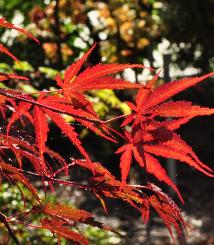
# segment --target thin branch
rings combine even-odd
[[[39,102],[22,97],[24,95],[17,95],[9,93],[8,90],[6,92],[5,89],[0,89],[0,94],[5,96],[8,97],[22,101],[24,101],[31,104],[39,106],[43,108],[45,108],[51,110],[55,112],[66,114],[71,116],[75,118],[75,117],[81,119],[91,122],[96,123],[103,123],[103,121],[98,119],[87,118],[82,116],[67,112],[60,109],[57,109],[53,107],[39,103]]]
[[[87,190],[89,189],[93,191],[94,188],[87,185],[81,184],[77,184],[77,183],[72,181],[60,180],[60,179],[48,176],[43,176],[39,174],[24,170],[20,170],[20,172],[28,174],[32,176],[38,177],[41,178],[43,177],[44,181],[49,181],[64,185],[74,186],[81,189]]]
[[[120,115],[116,117],[109,119],[105,121],[102,122],[106,124],[114,121],[122,118],[125,118],[131,114],[127,114],[125,115]]]
[[[66,170],[70,167],[74,166],[75,164],[76,163],[72,163],[70,164],[69,164],[59,169],[55,172],[54,172],[53,176],[54,176],[65,170]]]
[[[78,115],[64,111],[60,109],[57,109],[53,107],[39,103],[39,102],[22,97],[23,96],[25,96],[25,94],[17,95],[9,93],[8,90],[6,92],[5,89],[0,89],[0,94],[5,96],[8,97],[19,100],[20,101],[24,101],[31,104],[39,106],[43,108],[45,108],[54,111],[54,112],[66,114],[71,116],[75,118],[81,119],[94,123],[106,124],[112,122],[121,118],[124,118],[128,116],[129,115],[122,115],[109,119],[105,121],[104,121],[97,119],[88,118]]]
[[[30,171],[22,170],[20,168],[20,172],[36,177],[42,178],[43,177],[44,179],[44,181],[48,181],[55,182],[55,183],[65,185],[72,186],[85,190],[89,190],[93,192],[98,189],[100,188],[103,190],[105,190],[105,187],[103,186],[99,187],[98,185],[94,186],[95,187],[91,186],[82,184],[77,184],[76,182],[63,180],[56,178],[48,176],[42,176],[41,175]],[[135,185],[127,184],[122,185],[122,188],[123,187],[131,187],[137,190],[143,189],[147,189],[151,190],[150,182],[149,184],[148,182],[148,186]],[[107,186],[108,191],[111,187],[113,189],[116,188],[120,188],[121,186],[121,185],[110,185],[112,186]],[[72,166],[72,164],[68,165],[71,166]]]
[[[16,245],[20,245],[20,244],[17,238],[12,230],[9,225],[7,221],[7,219],[5,215],[0,212],[0,222],[4,224],[9,234],[12,238],[14,241]]]

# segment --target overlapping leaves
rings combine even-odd
[[[180,235],[185,226],[180,211],[173,201],[147,179],[147,186],[137,186],[126,184],[133,157],[147,173],[151,174],[172,187],[183,201],[182,197],[178,189],[168,176],[157,157],[173,158],[189,165],[210,177],[214,176],[211,168],[202,163],[192,149],[192,148],[174,131],[194,117],[204,115],[214,115],[214,109],[197,106],[185,101],[168,101],[174,95],[200,82],[214,74],[212,73],[199,77],[170,82],[153,90],[154,85],[158,78],[158,74],[144,86],[113,77],[116,73],[128,68],[146,68],[142,65],[136,64],[98,64],[83,70],[84,63],[93,50],[94,45],[87,53],[66,69],[63,79],[59,73],[56,77],[56,82],[60,90],[39,92],[38,98],[31,94],[24,94],[14,90],[0,89],[0,109],[6,124],[6,130],[0,131],[0,171],[2,176],[15,183],[20,182],[25,185],[36,198],[38,203],[30,211],[25,213],[26,217],[31,213],[42,214],[44,218],[40,219],[40,228],[47,229],[61,237],[69,239],[75,243],[87,244],[87,240],[76,230],[76,222],[80,222],[108,230],[113,231],[112,229],[96,221],[90,213],[61,204],[42,204],[35,189],[24,174],[29,174],[41,178],[43,182],[47,181],[51,187],[55,184],[62,184],[78,187],[82,189],[89,190],[99,199],[105,211],[107,212],[104,197],[119,199],[128,203],[142,214],[145,223],[149,217],[150,207],[153,207],[163,220],[172,235],[172,225]],[[87,99],[86,92],[98,89],[139,89],[136,99],[136,103],[127,102],[133,112],[123,122],[121,127],[126,127],[123,135],[107,126],[107,122],[101,121],[93,108],[93,104]],[[117,180],[110,172],[99,163],[92,162],[89,155],[82,145],[74,126],[66,122],[63,114],[70,115],[76,121],[103,138],[116,142],[116,137],[113,132],[125,139],[127,143],[118,149],[116,153],[122,153],[120,164],[122,176],[122,181]],[[88,185],[77,184],[70,181],[66,181],[55,178],[57,174],[68,168],[66,161],[56,152],[50,150],[47,146],[50,120],[57,125],[60,129],[76,147],[84,159],[74,159],[71,166],[76,165],[91,171],[93,175]],[[19,119],[24,128],[26,124],[25,117],[35,128],[35,139],[31,142],[12,134],[12,128]],[[0,26],[19,31],[38,42],[31,34],[17,27],[0,17]],[[15,156],[19,169],[7,163],[4,159],[9,150]],[[0,82],[10,79],[28,80],[27,78],[13,74],[4,74],[0,73]],[[23,158],[34,165],[36,173],[23,170]],[[53,162],[47,161],[47,156],[55,159],[59,165],[64,166],[53,174]],[[0,52],[4,53],[17,61],[19,60],[6,48],[0,43]],[[7,117],[7,108],[13,113],[8,121]]]
[[[97,134],[109,140],[115,141],[110,132],[107,125],[103,124],[96,114],[93,109],[93,105],[88,101],[83,92],[94,89],[125,89],[142,88],[142,85],[133,84],[127,81],[106,76],[128,68],[132,68],[136,67],[141,68],[146,68],[142,65],[131,65],[127,64],[123,65],[103,65],[99,64],[93,67],[87,69],[78,75],[79,72],[84,62],[93,49],[93,46],[86,54],[75,63],[68,67],[65,73],[64,80],[61,79],[59,75],[56,78],[57,83],[62,89],[56,94],[52,95],[41,93],[37,100],[28,95],[19,95],[15,94],[10,91],[7,91],[7,95],[17,100],[21,100],[13,113],[8,126],[7,133],[9,134],[11,125],[17,120],[21,118],[23,115],[28,117],[35,127],[36,143],[40,153],[40,165],[44,173],[47,174],[46,166],[44,162],[44,154],[46,151],[46,143],[49,129],[47,121],[49,117],[53,121],[78,149],[82,155],[84,157],[88,160],[90,159],[88,154],[83,147],[73,126],[67,123],[61,114],[67,114],[72,116],[77,121]],[[30,114],[33,109],[33,115]]]
[[[120,165],[122,176],[122,182],[125,183],[129,173],[132,160],[133,155],[135,159],[146,172],[153,175],[161,181],[163,181],[174,189],[177,193],[183,202],[181,195],[176,186],[167,175],[167,174],[159,161],[155,156],[159,156],[167,158],[173,158],[189,165],[208,176],[214,177],[212,169],[201,162],[192,149],[192,148],[174,131],[194,117],[214,114],[214,109],[194,105],[190,102],[184,101],[166,101],[179,92],[200,82],[209,77],[214,75],[214,73],[209,73],[209,74],[199,77],[183,79],[184,80],[175,81],[165,84],[153,90],[153,87],[159,75],[157,75],[147,83],[148,90],[140,89],[136,97],[136,104],[129,102],[127,103],[134,112],[126,118],[122,124],[122,126],[131,125],[131,132],[125,132],[125,137],[127,141],[127,144],[119,148],[116,153],[122,153],[120,161]]]
[[[151,207],[156,210],[159,215],[166,225],[173,238],[173,234],[171,229],[173,226],[180,235],[182,230],[182,229],[186,229],[186,225],[182,217],[179,209],[173,201],[158,188],[150,182],[148,186],[138,186],[126,184],[122,183],[115,178],[110,172],[99,163],[93,163],[86,161],[78,160],[74,160],[75,164],[87,169],[93,173],[93,176],[88,187],[91,192],[99,199],[105,211],[107,212],[107,208],[105,204],[104,198],[106,197],[115,199],[119,199],[127,203],[133,207],[142,214],[142,219],[146,224],[149,218],[150,208]]]

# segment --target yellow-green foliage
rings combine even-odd
[[[103,117],[108,112],[112,109],[116,109],[120,110],[123,114],[129,114],[131,113],[130,109],[126,103],[120,101],[120,100],[112,90],[105,89],[103,90],[90,91],[90,99],[94,104],[94,109],[99,115]]]

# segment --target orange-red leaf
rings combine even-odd
[[[94,48],[95,48],[96,44],[94,44],[83,56],[74,63],[67,68],[65,72],[64,80],[64,84],[67,85],[72,82],[73,82],[73,81],[75,77],[78,73],[82,67],[84,63],[87,59],[88,57],[91,53]]]
[[[104,77],[98,78],[97,78],[93,80],[86,80],[84,84],[80,79],[80,82],[75,84],[72,84],[71,88],[76,90],[83,91],[103,89],[129,89],[142,88],[143,86],[139,84],[133,83],[130,82],[122,79],[117,79],[113,77],[109,76]]]
[[[13,29],[18,31],[24,34],[35,41],[35,42],[39,43],[39,41],[29,32],[21,28],[19,28],[15,26],[11,23],[7,22],[5,18],[0,18],[0,27],[4,27],[9,29]]]
[[[44,109],[44,110],[47,114],[53,121],[65,134],[70,140],[77,148],[81,153],[87,160],[90,160],[88,153],[85,150],[82,145],[80,139],[79,141],[78,135],[75,131],[73,127],[66,122],[62,117],[62,116],[57,113],[52,111],[48,109]]]
[[[84,245],[88,245],[88,241],[80,234],[71,230],[68,228],[59,223],[59,221],[52,219],[45,218],[41,220],[40,221],[40,222],[43,228],[50,230],[51,232],[56,234],[60,237],[63,237],[69,240],[71,240],[77,244]]]
[[[48,126],[47,119],[44,112],[43,112],[39,106],[34,106],[34,113],[33,111],[34,119],[34,123],[36,135],[36,144],[39,150],[40,165],[41,165],[42,170],[46,175],[47,171],[44,159],[44,154],[46,151],[46,147],[47,135],[49,130]]]
[[[144,109],[150,108],[161,103],[170,98],[176,94],[192,86],[193,86],[209,77],[213,76],[214,74],[214,72],[210,72],[212,73],[209,73],[200,77],[196,77],[188,78],[180,80],[167,83],[164,84],[154,90],[154,92],[149,95],[143,105],[143,108],[140,108],[146,110]]]
[[[23,114],[29,110],[30,110],[31,106],[31,104],[26,102],[20,102],[18,106],[17,106],[10,119],[7,127],[7,134],[9,134],[10,129],[13,123],[21,117],[22,115]]]
[[[110,231],[115,232],[111,227],[103,225],[102,223],[95,220],[91,213],[87,212],[87,211],[74,208],[67,205],[62,205],[60,204],[56,205],[52,205],[48,204],[43,208],[43,212],[51,217],[60,219],[64,221],[67,220],[69,224],[69,222],[78,222],[86,224]]]
[[[148,186],[133,186],[128,184],[124,185],[119,181],[106,169],[101,165],[97,163],[93,163],[79,160],[74,160],[77,164],[90,170],[94,169],[93,170],[94,176],[92,180],[95,185],[99,184],[100,188],[98,190],[96,189],[92,192],[98,191],[98,195],[103,195],[112,198],[117,198],[122,200],[128,203],[141,213],[142,211],[142,217],[145,223],[148,219],[150,205],[156,210],[167,226],[171,234],[171,226],[174,226],[179,234],[181,234],[181,229],[185,228],[185,224],[182,218],[180,211],[176,205],[168,196],[161,192],[159,188],[152,184]],[[148,190],[152,192],[152,193],[149,197],[144,190]],[[121,147],[118,152],[124,151],[126,147]],[[152,168],[155,166],[153,164]],[[163,178],[163,176],[159,175]],[[123,188],[120,187],[123,186]]]
[[[29,80],[29,78],[22,76],[21,76],[14,74],[10,74],[0,73],[0,82],[10,79],[26,80]]]
[[[156,211],[162,219],[167,227],[174,241],[174,238],[173,233],[171,227],[174,227],[176,230],[178,235],[181,236],[182,234],[182,229],[185,228],[185,222],[184,222],[179,209],[168,196],[164,194],[159,191],[157,194],[158,195],[153,195],[149,197],[149,202],[150,204]]]
[[[182,162],[184,162],[193,167],[199,171],[210,177],[214,177],[214,175],[210,172],[207,169],[206,165],[204,165],[200,164],[189,156],[183,151],[180,149],[174,148],[171,146],[166,146],[162,144],[157,144],[155,145],[145,145],[144,148],[145,151],[156,155],[168,158],[172,158],[178,160]]]
[[[98,64],[94,66],[86,69],[86,70],[79,74],[77,78],[71,83],[71,87],[74,88],[76,86],[80,87],[92,82],[96,79],[98,79],[102,77],[122,71],[128,68],[148,68],[143,65],[139,64]]]
[[[132,144],[127,144],[125,149],[121,156],[120,161],[120,166],[122,178],[122,184],[125,184],[129,173],[132,160]],[[120,151],[120,149],[117,149],[119,150],[115,153],[119,153]]]
[[[19,60],[15,57],[17,56],[15,56],[4,46],[0,43],[0,52],[3,53],[4,53],[10,57],[17,62],[19,62]]]
[[[147,82],[144,88],[140,89],[139,90],[136,97],[136,103],[139,110],[142,106],[144,102],[148,96],[153,90],[153,87],[157,81],[160,74],[160,70],[151,80],[147,81]]]
[[[191,102],[183,101],[174,101],[176,102],[171,101],[170,102],[166,102],[162,104],[144,111],[146,112],[144,113],[150,113],[155,114],[159,116],[166,117],[192,117],[190,118],[197,116],[211,115],[214,114],[214,109],[203,107],[192,105],[192,103]]]
[[[44,212],[47,214],[55,217],[68,219],[72,221],[81,222],[87,222],[88,219],[92,217],[92,215],[88,212],[84,210],[77,209],[70,206],[64,205],[58,204],[60,205],[53,205],[47,204],[44,208]]]
[[[5,174],[11,178],[12,179],[23,184],[26,188],[30,189],[29,190],[38,201],[40,201],[39,197],[38,196],[37,191],[29,181],[20,171],[20,169],[17,169],[17,168],[3,162],[0,162],[0,169],[4,170]]]

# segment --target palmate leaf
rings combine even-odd
[[[179,197],[182,202],[183,202],[182,196],[181,195],[178,189],[171,179],[168,176],[166,172],[162,167],[159,161],[146,152],[150,151],[146,151],[145,147],[140,144],[137,145],[129,142],[129,144],[123,146],[116,151],[116,154],[122,153],[120,160],[121,173],[122,177],[122,182],[123,186],[125,184],[130,170],[130,166],[132,162],[132,153],[137,163],[138,161],[139,165],[147,171],[147,173],[154,175],[157,179],[164,182],[175,190]]]
[[[81,210],[67,205],[61,204],[56,204],[56,205],[48,203],[49,204],[47,204],[43,206],[34,206],[32,210],[30,211],[33,213],[43,213],[43,215],[47,216],[47,217],[41,220],[42,227],[48,229],[52,232],[67,239],[72,240],[76,242],[79,242],[79,244],[88,244],[87,240],[81,235],[79,233],[72,231],[68,228],[70,226],[74,228],[77,228],[78,223],[86,224],[91,226],[100,228],[101,229],[113,232],[120,235],[120,234],[111,228],[111,227],[103,225],[102,223],[95,220],[92,214],[84,210]]]
[[[136,64],[98,64],[80,72],[86,60],[93,50],[94,45],[89,51],[73,64],[67,68],[63,79],[57,74],[56,81],[61,90],[53,91],[39,92],[39,96],[36,100],[32,95],[24,95],[14,91],[0,89],[0,94],[11,99],[13,113],[7,127],[7,134],[0,135],[1,141],[1,154],[5,154],[8,150],[13,152],[21,170],[10,168],[2,162],[1,171],[14,181],[21,182],[34,192],[22,172],[22,160],[27,159],[33,163],[35,170],[40,174],[35,174],[52,183],[57,182],[52,173],[53,168],[47,160],[49,156],[55,157],[65,170],[66,162],[56,153],[50,150],[46,145],[49,129],[48,120],[51,119],[77,148],[85,159],[84,161],[76,160],[76,164],[89,170],[93,173],[88,189],[97,196],[106,210],[103,197],[116,198],[128,203],[140,212],[144,221],[148,221],[150,206],[153,207],[165,223],[171,234],[171,226],[174,226],[178,233],[181,233],[181,226],[185,227],[180,211],[171,200],[147,180],[147,186],[132,186],[125,183],[127,179],[133,158],[149,173],[173,188],[182,200],[181,196],[176,186],[167,175],[156,156],[171,157],[182,161],[209,176],[213,176],[212,170],[201,162],[191,148],[173,131],[197,115],[210,115],[214,113],[213,109],[195,106],[188,102],[182,101],[176,102],[166,101],[179,92],[200,82],[214,73],[195,78],[190,78],[165,84],[154,90],[153,86],[157,81],[159,73],[144,86],[139,84],[133,84],[122,79],[114,78],[113,75],[127,68],[147,68],[142,65]],[[135,89],[139,89],[136,99],[136,104],[128,103],[133,112],[122,124],[123,127],[130,124],[129,133],[125,132],[124,136],[101,121],[93,109],[93,105],[87,98],[84,93],[90,90],[103,89]],[[119,148],[117,153],[122,153],[120,164],[122,181],[118,181],[113,175],[100,164],[91,162],[88,154],[83,147],[73,126],[66,122],[62,114],[68,114],[75,120],[104,138],[116,142],[115,137],[111,134],[116,133],[127,140],[127,144]],[[75,243],[87,244],[86,240],[77,232],[69,229],[69,225],[73,228],[76,222],[81,222],[109,230],[111,229],[94,220],[91,214],[83,210],[79,210],[60,204],[38,205],[37,212],[46,216],[41,221],[41,226],[60,236],[71,240]],[[19,119],[24,122],[23,116],[27,117],[35,127],[35,142],[31,145],[11,135],[11,127]],[[38,42],[31,34],[0,18],[0,26],[17,30]],[[0,82],[9,78],[22,79],[21,76],[10,74],[0,76]],[[17,60],[4,45],[0,45],[0,51]],[[158,117],[176,117],[170,122],[158,121]],[[3,104],[8,101],[1,97]]]
[[[98,163],[91,162],[79,160],[74,160],[74,163],[78,165],[91,171],[93,175],[90,187],[93,193],[98,194],[99,198],[103,196],[106,197],[119,199],[130,204],[133,207],[142,214],[143,221],[146,223],[148,221],[150,208],[152,206],[163,220],[172,236],[171,227],[172,225],[177,231],[180,235],[182,230],[186,225],[182,217],[179,209],[175,203],[166,195],[158,188],[153,184],[150,183],[149,186],[135,186],[123,183],[119,181],[106,169],[102,165]],[[158,164],[152,165],[155,169],[158,165]],[[122,150],[127,150],[124,146]],[[103,198],[101,203],[103,207]],[[94,189],[93,187],[99,187]],[[104,204],[104,210],[106,207]],[[161,173],[158,174],[161,176]]]
[[[186,120],[182,119],[173,120],[169,121],[165,121],[158,123],[159,122],[150,121],[148,125],[145,125],[145,129],[147,130],[146,135],[148,142],[144,144],[150,148],[150,150],[157,151],[157,155],[163,156],[164,153],[166,158],[168,150],[172,159],[173,158],[185,162],[193,166],[205,174],[211,177],[213,176],[211,168],[210,168],[201,162],[193,150],[185,141],[181,139],[179,135],[172,130],[179,128],[183,123],[187,123],[190,119],[186,117]],[[156,145],[158,147],[162,147],[162,151],[155,150]]]
[[[75,98],[75,92],[80,92],[97,89],[124,89],[128,88],[130,89],[139,88],[143,88],[143,86],[138,84],[134,84],[129,82],[122,79],[117,79],[113,77],[108,76],[124,70],[128,68],[146,68],[152,70],[152,69],[139,64],[98,64],[94,66],[88,68],[79,74],[78,74],[84,63],[88,57],[91,53],[95,45],[87,52],[75,63],[68,67],[66,71],[63,80],[58,74],[56,77],[57,84],[61,87],[66,98],[70,98],[71,100]]]
[[[156,129],[145,131],[147,130],[146,125],[144,129],[138,127],[138,131],[131,134],[127,137],[128,144],[121,147],[115,153],[122,153],[120,161],[121,173],[122,177],[122,181],[125,182],[127,178],[131,163],[131,157],[126,157],[127,149],[132,150],[135,159],[139,164],[142,167],[150,174],[154,175],[158,180],[163,181],[174,189],[178,195],[181,201],[183,201],[180,193],[174,183],[170,179],[167,175],[165,171],[157,159],[155,159],[152,155],[165,157],[166,158],[172,158],[184,162],[189,165],[208,176],[214,177],[212,170],[207,166],[200,161],[197,156],[192,149],[185,141],[181,139],[179,135],[170,130],[165,127],[161,126],[160,127],[161,123],[157,123],[158,125]],[[151,124],[149,127],[152,128]]]
[[[95,45],[89,50],[89,51],[73,64],[67,68],[63,80],[58,74],[56,77],[57,84],[61,87],[65,99],[74,106],[74,108],[80,109],[91,114],[91,115],[94,120],[98,120],[98,117],[94,111],[92,103],[84,96],[83,92],[96,89],[124,89],[128,88],[130,89],[139,88],[143,89],[143,85],[135,84],[131,83],[122,79],[117,79],[108,75],[114,74],[127,68],[146,68],[145,66],[138,64],[107,64],[105,65],[99,64],[89,68],[78,74],[84,63],[88,57],[91,53]],[[78,121],[93,131],[100,136],[112,141],[115,141],[112,136],[109,132],[108,135],[102,133],[100,130],[103,130],[106,134],[108,129],[104,124],[100,124],[100,129],[98,130],[97,126],[87,121],[73,117]]]
[[[37,103],[33,108],[34,121],[36,140],[36,144],[39,150],[40,160],[40,166],[44,174],[48,174],[46,166],[44,162],[44,158],[43,156],[46,151],[46,145],[48,129],[48,115],[56,125],[60,128],[62,132],[66,134],[69,139],[73,142],[85,158],[89,160],[89,156],[88,155],[82,146],[77,134],[72,126],[67,123],[60,114],[53,111],[47,108],[51,108],[51,100],[54,101],[53,97],[46,99],[41,96],[38,98]],[[13,113],[7,128],[7,133],[9,136],[9,131],[12,124],[17,120],[24,114],[25,115],[32,107],[31,103],[25,102],[20,102],[19,106],[17,107],[15,112]],[[81,111],[73,109],[73,106],[64,105],[61,103],[56,103],[58,98],[60,102],[64,100],[55,96],[55,105],[53,108],[57,109],[57,108],[65,112],[69,113],[68,112],[79,115]],[[42,105],[47,106],[43,108],[37,105]],[[82,112],[82,116],[89,114]],[[34,103],[34,99],[29,99],[33,103]],[[48,106],[49,103],[49,107]]]
[[[174,131],[194,117],[214,114],[214,109],[192,105],[192,102],[180,101],[175,101],[163,102],[166,100],[185,89],[198,83],[209,77],[214,75],[214,72],[200,77],[190,78],[172,82],[162,85],[156,89],[152,89],[158,77],[157,75],[145,85],[147,89],[140,89],[136,97],[136,105],[130,102],[126,102],[133,111],[133,113],[124,120],[121,126],[123,127],[131,123],[132,131],[130,134],[126,133],[127,145],[120,147],[116,153],[122,153],[120,161],[122,179],[123,183],[127,178],[130,169],[131,161],[131,157],[126,157],[127,149],[132,149],[135,159],[141,167],[144,167],[147,172],[154,175],[158,179],[169,185],[176,191],[182,201],[182,198],[176,186],[169,178],[159,162],[154,156],[161,156],[167,158],[173,158],[182,162],[184,162],[210,177],[214,177],[214,175],[211,169],[200,161],[190,146],[183,140]],[[158,122],[158,117],[173,117],[178,119],[162,121]]]
[[[86,98],[82,92],[89,90],[108,88],[112,89],[139,88],[143,89],[143,86],[138,84],[133,84],[127,81],[120,79],[116,79],[107,75],[114,74],[127,68],[146,68],[142,65],[136,64],[131,65],[129,64],[117,64],[103,65],[99,64],[93,67],[91,67],[79,74],[78,74],[83,64],[95,46],[93,46],[87,53],[74,64],[73,64],[66,70],[64,80],[62,80],[58,75],[56,78],[58,85],[61,86],[64,93],[64,97],[59,94],[46,96],[42,93],[37,100],[28,95],[14,94],[9,94],[10,91],[6,94],[21,101],[12,115],[8,125],[7,132],[9,134],[10,127],[16,120],[20,119],[23,115],[28,117],[32,122],[31,109],[33,110],[33,123],[35,127],[36,143],[39,150],[40,166],[46,174],[47,172],[44,161],[44,154],[46,151],[46,145],[48,129],[48,125],[47,120],[49,116],[52,120],[79,150],[84,157],[89,161],[89,156],[82,146],[77,134],[72,126],[67,123],[60,114],[62,113],[72,115],[73,118],[100,136],[112,141],[115,142],[115,140],[111,133],[111,130],[104,124],[100,120],[94,111],[91,103]]]
[[[20,103],[13,114],[9,123],[7,132],[9,133],[9,130],[12,124],[23,115],[30,117],[29,111],[33,103],[33,109],[37,148],[38,147],[39,149],[42,169],[46,172],[44,162],[43,155],[45,151],[45,143],[47,139],[48,126],[46,121],[48,115],[76,146],[85,158],[89,160],[89,156],[81,145],[81,143],[76,134],[73,127],[67,124],[61,116],[59,112],[71,115],[78,121],[99,135],[109,140],[116,141],[111,136],[110,132],[104,124],[100,124],[100,129],[97,128],[97,125],[91,123],[94,121],[99,121],[89,101],[88,112],[83,109],[83,105],[87,103],[87,100],[84,100],[84,96],[80,101],[80,105],[79,107],[77,100],[75,105],[71,102],[62,97],[58,97],[57,95],[44,97],[41,93],[37,101],[36,101],[27,95],[13,95],[18,99],[28,101]],[[120,79],[116,80],[110,77],[105,77],[103,81],[99,80],[99,76],[119,71],[129,67],[145,67],[141,65],[98,65],[94,68],[91,68],[82,73],[73,80],[68,86],[75,90],[68,93],[76,98],[76,100],[80,99],[80,95],[79,91],[84,90],[100,88],[123,88],[130,88],[143,87],[140,85],[136,85]],[[66,76],[69,76],[71,71],[72,74],[79,71],[80,65],[86,57],[80,59],[80,63],[76,62],[77,70],[74,65],[73,68],[66,71]],[[83,80],[86,74],[87,79],[91,78],[91,85],[86,85],[85,89],[83,85],[87,82]],[[97,76],[93,71],[102,69],[102,74]],[[109,135],[106,135],[100,131],[102,130]],[[81,75],[81,81],[77,79]],[[84,120],[85,117],[88,120]]]

